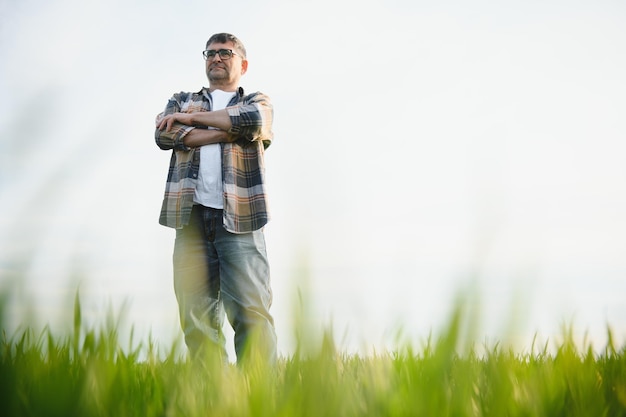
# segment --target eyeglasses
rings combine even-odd
[[[230,49],[220,49],[218,50],[204,50],[203,53],[205,60],[209,60],[214,58],[217,55],[219,55],[220,59],[225,60],[231,59],[233,55],[239,55],[236,53],[232,51],[234,50]]]

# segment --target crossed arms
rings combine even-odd
[[[157,130],[167,133],[171,132],[175,122],[189,127],[200,126],[205,126],[213,129],[191,129],[183,136],[182,141],[185,146],[191,148],[211,144],[223,142],[232,142],[237,139],[235,135],[229,135],[228,131],[232,126],[229,113],[225,110],[210,111],[191,113],[185,113],[177,112],[166,115],[157,121]]]
[[[243,102],[222,110],[212,111],[195,111],[190,109],[199,107],[193,105],[181,108],[181,103],[174,97],[169,103],[165,111],[157,116],[155,136],[157,145],[162,149],[186,150],[208,144],[238,141],[242,140],[250,142],[261,141],[266,149],[273,138],[272,128],[273,108],[268,97],[261,93],[255,93],[245,97]]]

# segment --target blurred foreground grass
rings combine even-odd
[[[90,329],[82,322],[79,296],[75,300],[73,331],[65,336],[54,335],[48,327],[37,333],[30,327],[9,335],[3,330],[0,351],[0,415],[8,416],[395,416],[626,416],[626,348],[617,349],[611,341],[600,355],[590,349],[577,349],[568,330],[554,354],[546,349],[522,355],[496,346],[482,347],[480,355],[471,343],[461,343],[465,325],[462,305],[457,306],[439,337],[419,349],[406,345],[389,352],[364,357],[344,354],[337,349],[330,332],[314,339],[313,346],[299,346],[293,357],[281,358],[275,368],[270,369],[259,364],[243,368],[215,363],[210,360],[192,361],[186,359],[182,347],[175,345],[163,353],[150,339],[122,348],[115,320],[108,320],[102,325]]]

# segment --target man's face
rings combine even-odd
[[[241,76],[246,72],[248,62],[243,58],[235,48],[232,42],[224,43],[212,43],[207,46],[207,50],[219,51],[221,49],[230,49],[234,51],[232,57],[225,59],[221,57],[218,52],[215,56],[206,60],[206,73],[211,87],[218,88],[238,88]]]

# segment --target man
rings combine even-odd
[[[244,362],[252,353],[270,363],[276,360],[276,340],[273,319],[269,312],[272,296],[263,229],[269,218],[265,185],[264,152],[273,139],[272,126],[273,108],[268,97],[260,92],[245,95],[239,84],[248,67],[245,48],[239,39],[228,33],[219,33],[210,37],[203,52],[209,86],[195,93],[181,92],[170,99],[163,113],[157,115],[155,137],[157,145],[163,150],[173,150],[160,218],[160,224],[176,229],[174,252],[174,284],[185,341],[193,357],[208,349],[214,351],[226,362],[225,338],[222,331],[225,312],[235,333],[234,344],[238,363]]]

